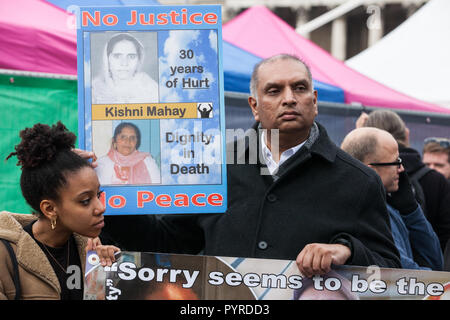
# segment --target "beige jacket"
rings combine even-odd
[[[15,252],[19,266],[19,275],[21,283],[22,295],[21,299],[28,300],[59,300],[61,291],[60,285],[56,275],[52,267],[45,254],[38,245],[23,228],[37,218],[30,214],[18,214],[2,211],[0,214],[0,238],[8,240],[11,244]],[[0,300],[5,299],[13,300],[15,296],[15,289],[12,276],[13,270],[11,259],[4,244],[0,242]],[[85,249],[87,242],[87,238],[74,234],[78,249],[82,266],[82,272],[84,276],[85,261],[86,259]]]

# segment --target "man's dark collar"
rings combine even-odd
[[[318,155],[330,162],[334,162],[338,148],[336,146],[330,139],[325,128],[319,123],[315,121],[312,126],[310,132],[309,136],[304,145],[296,153],[304,152],[303,150],[307,149],[310,153]],[[253,129],[258,130],[260,126],[259,122],[256,122],[252,127]],[[260,136],[258,133],[258,145],[260,142]]]
[[[317,125],[318,132],[318,136],[312,145],[308,147],[305,143],[305,147],[309,149],[312,154],[316,154],[320,156],[330,162],[334,162],[338,148],[336,146],[330,139],[325,128],[319,123],[315,121],[315,125]]]

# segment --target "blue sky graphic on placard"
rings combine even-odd
[[[206,119],[180,119],[160,120],[161,144],[161,168],[163,184],[221,184],[221,151],[220,114],[218,76],[217,34],[216,30],[173,30],[158,32],[160,83],[160,102],[184,102],[213,103],[213,117]],[[174,173],[174,169],[184,166],[188,168],[198,165],[204,165],[208,168],[196,173],[186,174]],[[190,79],[203,87],[189,88],[183,87],[183,79]],[[192,135],[204,141],[181,141]],[[167,138],[168,133],[173,141],[169,142]]]
[[[162,146],[161,151],[161,161],[162,183],[167,185],[176,184],[221,184],[221,135],[219,130],[214,128],[206,129],[204,125],[206,121],[202,120],[187,120],[171,119],[169,120],[161,120],[160,125]],[[182,166],[188,168],[193,167],[202,169],[194,174],[181,174],[175,170],[181,170]],[[200,142],[186,142],[187,137],[193,134],[197,137],[201,137],[202,132],[204,136],[204,141],[208,140],[208,144]],[[178,140],[178,142],[166,142],[166,134],[170,135],[172,140]],[[183,141],[180,137],[185,137]]]
[[[217,32],[214,30],[173,30],[169,31],[160,31],[158,35],[159,50],[160,92],[162,102],[201,102],[218,96],[218,68],[217,45]],[[184,89],[182,83],[183,78],[185,79],[190,78],[194,80],[208,80],[209,89]],[[185,71],[192,71],[189,73],[173,73],[175,67],[184,67]],[[176,87],[170,85],[176,79],[178,79]],[[202,71],[197,68],[192,67],[202,67]]]

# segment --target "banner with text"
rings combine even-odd
[[[380,268],[376,266],[363,267],[353,266],[338,266],[325,275],[308,278],[301,275],[295,261],[268,259],[222,257],[132,252],[122,252],[118,255],[117,260],[111,267],[102,267],[99,263],[99,257],[92,250],[87,257],[84,298],[88,300],[177,300],[185,299],[190,300],[314,300],[318,299],[339,300],[398,300],[402,299],[425,300],[450,300],[450,272],[445,272],[399,269]]]
[[[78,83],[79,109],[79,148],[94,151],[98,158],[96,170],[104,192],[102,199],[106,206],[106,214],[217,213],[226,211],[227,196],[226,191],[225,129],[222,57],[221,7],[216,5],[186,6],[156,6],[80,7],[77,17]]]

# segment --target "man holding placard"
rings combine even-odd
[[[251,83],[251,95],[248,101],[258,125],[257,141],[263,156],[256,164],[251,162],[253,148],[251,144],[244,150],[234,150],[227,166],[228,198],[227,212],[223,214],[214,214],[147,216],[107,216],[104,236],[115,240],[123,250],[214,255],[224,256],[266,258],[296,260],[300,271],[307,276],[330,272],[331,266],[343,264],[400,268],[399,256],[391,234],[383,187],[380,178],[371,170],[338,148],[328,137],[325,129],[314,120],[317,115],[317,92],[313,88],[312,78],[308,67],[298,58],[288,55],[279,55],[262,61],[255,67]]]

